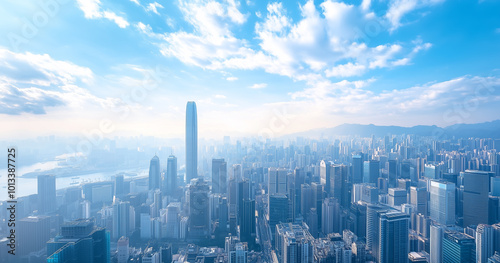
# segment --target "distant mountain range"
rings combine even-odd
[[[379,126],[371,124],[367,125],[357,124],[344,124],[331,128],[327,128],[315,129],[290,135],[294,137],[299,136],[310,137],[314,137],[318,138],[322,136],[326,137],[334,135],[340,136],[347,135],[357,135],[363,137],[369,137],[373,135],[380,137],[390,134],[394,135],[409,134],[424,136],[435,136],[443,139],[476,137],[477,138],[489,138],[500,139],[500,120],[494,120],[496,121],[472,124],[457,124],[442,128],[434,125],[432,126],[420,125],[411,127],[391,126]]]

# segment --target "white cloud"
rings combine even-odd
[[[45,114],[47,108],[61,106],[82,108],[86,105],[92,104],[107,108],[112,107],[117,104],[120,100],[109,98],[101,98],[92,94],[86,89],[80,87],[80,85],[88,85],[92,84],[94,80],[94,76],[92,72],[89,68],[79,66],[69,62],[56,60],[52,58],[47,54],[41,55],[29,53],[16,53],[0,48],[0,92],[0,113],[12,115],[16,115],[24,113]]]
[[[111,11],[102,9],[100,0],[77,0],[79,8],[83,11],[85,18],[90,19],[94,19],[105,18],[116,23],[120,28],[125,28],[129,26],[129,24],[126,19],[122,17]],[[131,0],[134,2],[136,1]]]
[[[254,84],[248,88],[255,89],[262,89],[267,87],[268,85],[265,83],[257,83],[259,84]]]
[[[139,1],[137,0],[129,0],[132,2],[138,5],[141,5]]]
[[[238,80],[238,78],[233,76],[229,77],[227,77],[226,80],[229,81],[234,81]]]
[[[158,45],[163,55],[176,58],[186,64],[213,70],[238,69],[247,70],[262,69],[268,73],[286,76],[296,81],[306,81],[310,84],[331,77],[361,76],[370,70],[408,65],[418,52],[428,49],[432,45],[419,39],[409,43],[381,43],[376,46],[369,46],[370,38],[389,30],[391,26],[384,17],[379,17],[370,10],[371,1],[364,0],[360,6],[327,0],[317,6],[311,0],[300,6],[301,17],[293,20],[287,15],[287,11],[280,2],[267,4],[267,13],[263,19],[254,25],[259,47],[252,45],[245,39],[239,39],[233,34],[232,30],[245,22],[248,15],[240,12],[234,1],[218,2],[206,0],[191,1],[180,1],[179,6],[185,18],[194,28],[193,32],[180,31],[162,34],[154,33],[150,26],[139,23],[137,26],[142,32],[151,37],[153,42]],[[366,25],[372,25],[370,32],[366,32]]]
[[[15,53],[6,49],[0,48],[0,71],[3,79],[9,82],[29,84],[44,86],[48,86],[53,84],[64,85],[80,81],[86,83],[90,83],[94,78],[92,71],[88,68],[76,65],[70,62],[54,60],[47,54],[41,55],[33,54],[29,52],[23,53]]]
[[[159,14],[158,9],[159,8],[165,8],[162,5],[156,2],[152,2],[154,3],[149,3],[147,7],[146,6],[146,10],[152,12],[156,14]]]
[[[281,103],[287,105],[292,110],[291,114],[298,114],[297,124],[315,126],[314,122],[320,119],[338,120],[337,125],[345,122],[368,123],[411,125],[426,123],[446,126],[461,122],[475,121],[476,117],[495,108],[500,98],[500,78],[492,77],[480,77],[465,76],[441,82],[437,82],[396,90],[390,90],[375,92],[371,88],[375,80],[329,82],[325,81],[303,91],[291,93],[292,101]]]
[[[391,0],[389,5],[389,9],[385,15],[391,25],[391,31],[392,31],[398,28],[402,25],[401,22],[402,18],[407,14],[413,11],[427,6],[431,6],[445,1],[443,0]]]
[[[224,95],[218,94],[214,96],[216,99],[226,99],[226,96]]]
[[[329,70],[326,70],[325,73],[327,77],[346,77],[357,76],[361,75],[365,72],[366,68],[366,66],[358,64],[354,64],[350,62],[349,63],[341,65],[336,66]]]

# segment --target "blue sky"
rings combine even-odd
[[[473,123],[500,119],[500,2],[492,0],[471,1],[420,0],[308,1],[222,1],[70,0],[7,1],[0,5],[0,116],[6,127],[0,133],[0,137],[29,137],[52,134],[62,135],[87,134],[97,129],[109,136],[134,135],[152,135],[164,137],[183,137],[185,104],[189,99],[197,102],[201,137],[260,135],[273,136],[348,123],[409,126],[418,125],[448,126],[457,123]]]

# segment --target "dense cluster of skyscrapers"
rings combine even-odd
[[[172,154],[165,160],[156,155],[150,160],[148,177],[135,178],[117,174],[112,181],[96,182],[57,191],[55,176],[38,176],[38,194],[19,199],[19,253],[13,261],[2,250],[0,262],[227,262],[234,263],[259,262],[322,262],[350,263],[377,262],[381,263],[416,262],[446,263],[453,262],[470,262],[491,263],[500,261],[500,140],[471,138],[440,139],[410,135],[390,135],[366,138],[351,136],[310,139],[300,137],[288,140],[244,138],[233,143],[228,136],[222,142],[198,148],[197,116],[196,103],[188,102],[186,112],[185,165],[178,166],[177,157]],[[2,208],[1,216],[5,221],[7,213]],[[4,248],[7,239],[0,240]]]

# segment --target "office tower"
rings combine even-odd
[[[372,252],[372,254],[378,259],[379,247],[380,217],[381,215],[390,211],[390,207],[380,205],[372,204],[367,204],[366,217],[366,249]]]
[[[149,175],[149,190],[154,189],[159,189],[160,187],[161,176],[160,173],[160,162],[159,157],[155,155],[151,160],[150,162]]]
[[[172,202],[167,206],[166,219],[166,227],[167,235],[166,233],[167,238],[178,239],[179,237],[179,231],[180,217],[179,215],[181,211],[181,204],[177,202]]]
[[[315,238],[318,238],[319,232],[318,221],[318,214],[316,208],[311,208],[309,212],[306,215],[306,222],[309,228],[309,231],[311,235]]]
[[[330,196],[338,199],[341,204],[342,204],[346,194],[345,191],[347,189],[346,185],[347,181],[347,166],[343,165],[331,165],[330,168],[331,172],[330,179],[330,191],[327,191],[325,186],[325,192]]]
[[[424,169],[424,176],[430,179],[437,179],[441,178],[441,165],[425,164]]]
[[[442,244],[444,236],[444,230],[442,226],[440,225],[431,225],[430,228],[430,263],[442,263]]]
[[[296,182],[294,173],[288,173],[287,176],[287,193],[289,200],[289,206],[290,204],[289,211],[289,216],[292,220],[293,219],[297,218],[300,208],[298,210],[299,204],[298,206],[296,202],[301,199],[298,199],[301,197],[297,197],[297,189],[301,190],[300,189],[300,185],[295,185]]]
[[[410,188],[411,184],[411,180],[409,179],[399,179],[397,180],[398,182],[398,186],[396,187],[401,188],[403,188],[408,190]]]
[[[152,219],[149,213],[140,213],[140,238],[144,240],[148,240],[152,238],[153,236],[153,232]]]
[[[388,205],[392,207],[394,207],[402,205],[402,204],[407,203],[407,193],[406,189],[396,188],[389,188],[388,195]]]
[[[113,207],[112,214],[113,212],[112,219],[112,240],[116,240],[123,236],[127,237],[130,233],[134,226],[133,225],[130,219],[135,217],[135,213],[133,211],[133,207],[130,206],[130,202],[123,202],[119,200],[115,200],[112,207]]]
[[[330,181],[331,173],[330,175],[331,169],[331,162],[323,160],[320,163],[320,182],[325,185],[325,190],[329,195],[330,193],[330,187],[331,179]]]
[[[500,176],[495,176],[497,177],[491,177],[490,180],[490,194],[491,196],[500,197]]]
[[[354,184],[352,187],[352,203],[357,203],[358,201],[362,201],[368,203],[378,203],[378,192],[379,194],[378,188],[373,186],[372,184],[362,183],[360,184]]]
[[[410,203],[416,208],[415,212],[417,214],[421,213],[419,214],[427,215],[427,192],[425,188],[421,187],[416,187],[412,186],[411,188],[410,186]]]
[[[316,210],[317,222],[318,230],[321,229],[322,208],[323,198],[323,185],[318,183],[313,182],[312,184],[311,182],[311,187],[313,190],[313,205]]]
[[[153,201],[150,205],[150,209],[149,214],[150,212],[151,217],[155,218],[160,216],[160,210],[163,206],[162,205],[162,194],[160,190],[158,189],[157,189],[152,193]]]
[[[371,160],[369,161],[365,161],[363,167],[364,165],[363,172],[363,182],[377,184],[377,180],[380,176],[380,161],[376,160]]]
[[[463,233],[454,231],[446,231],[443,238],[442,245],[442,257],[443,263],[466,263],[475,262],[475,239]]]
[[[172,261],[172,245],[167,243],[165,247],[160,247],[161,263],[171,263]]]
[[[97,204],[109,204],[113,202],[113,185],[110,183],[102,183],[104,184],[99,184],[92,186],[91,190],[92,194],[92,203]]]
[[[193,180],[189,187],[188,192],[189,216],[189,228],[188,233],[193,237],[199,238],[208,236],[210,232],[210,227],[209,204],[208,200],[209,192],[209,186],[202,178],[198,178]]]
[[[57,209],[56,204],[56,177],[53,175],[40,175],[37,177],[38,199],[38,208],[40,213],[44,214],[53,212]]]
[[[127,263],[129,258],[129,238],[127,237],[122,237],[118,240],[117,245],[117,262],[120,263]]]
[[[476,231],[475,239],[476,245],[476,263],[487,263],[489,258],[494,255],[494,230],[491,226],[483,224],[478,224]]]
[[[353,170],[352,183],[354,184],[363,182],[363,157],[360,155],[355,155],[351,158],[353,159],[353,163],[352,170]]]
[[[380,220],[379,242],[378,263],[399,263],[408,262],[409,244],[409,215],[399,212],[392,212],[381,215]]]
[[[432,180],[430,183],[430,217],[434,220],[440,224],[445,225],[451,225],[455,224],[455,184],[445,181],[441,181]]]
[[[256,221],[255,204],[255,200],[251,199],[244,199],[242,203],[241,216],[240,231],[240,235],[241,241],[246,242],[249,244],[253,244],[255,240],[256,232]]]
[[[218,193],[223,194],[227,193],[227,163],[223,160],[225,159],[212,159],[212,193]]]
[[[463,225],[466,226],[482,224],[488,224],[488,201],[490,176],[490,172],[471,170],[467,170],[460,175],[463,177]]]
[[[16,229],[18,254],[21,255],[26,255],[32,252],[37,252],[45,247],[46,243],[50,238],[50,217],[46,216],[28,216],[30,217],[23,218],[18,221],[15,230]]]
[[[68,262],[87,263],[110,263],[110,243],[109,232],[102,228],[98,228],[94,227],[94,223],[88,219],[78,220],[65,223],[61,226],[61,234],[47,243],[47,262],[50,263]]]
[[[278,193],[281,194],[287,194],[287,170],[283,168],[269,168],[268,171],[268,180],[269,178],[268,187],[268,194],[270,195]]]
[[[380,192],[383,193],[388,193],[389,186],[388,185],[388,179],[383,177],[379,177],[377,180],[377,186]]]
[[[389,160],[388,163],[388,183],[389,187],[393,188],[396,187],[397,181],[397,160]]]
[[[219,199],[219,215],[218,219],[219,223],[219,227],[222,232],[227,232],[228,230],[229,206],[228,202],[227,197],[223,197]]]
[[[174,195],[175,192],[177,188],[177,159],[174,155],[170,155],[167,160],[167,169],[164,180],[164,185],[163,190],[164,188],[164,194],[170,196]]]
[[[430,227],[432,222],[434,222],[433,220],[426,216],[422,214],[414,214],[413,212],[411,220],[411,228],[416,231],[416,233],[425,238],[430,238]]]
[[[197,114],[196,103],[193,101],[188,101],[186,108],[186,181],[189,183],[191,179],[198,177],[197,170],[197,147],[198,139],[197,118]]]
[[[125,194],[124,177],[124,175],[123,174],[119,174],[114,176],[114,195],[117,196],[121,196]]]
[[[244,180],[237,183],[237,197],[236,208],[237,214],[236,212],[237,221],[237,225],[241,225],[243,217],[243,201],[246,200],[250,199],[250,183],[248,179],[244,179]]]
[[[272,233],[274,233],[277,224],[284,223],[288,222],[288,213],[289,215],[288,207],[289,209],[288,202],[288,197],[284,194],[274,194],[269,197],[269,213],[268,211],[269,219],[269,225],[271,229]]]
[[[238,223],[237,220],[238,192],[238,185],[235,179],[233,178],[229,180],[228,199],[228,215],[229,231],[234,235],[236,235],[236,228]]]
[[[297,217],[300,213],[301,215],[301,185],[305,183],[305,174],[304,170],[300,168],[296,168],[294,171],[293,175],[293,179],[294,181],[292,185],[293,186],[292,190],[294,190],[294,198],[295,196],[294,203],[294,209],[293,213],[294,217]]]
[[[337,199],[331,197],[329,198],[325,198],[322,205],[322,220],[321,224],[322,232],[325,236],[330,233],[339,233],[341,229],[340,219],[341,213],[340,205]]]
[[[229,258],[228,263],[247,263],[247,259],[248,249],[247,243],[243,242],[239,242],[237,243],[236,243],[233,250],[229,252]]]
[[[279,263],[291,263],[295,262],[314,263],[313,244],[314,239],[309,232],[300,225],[290,224],[280,224],[276,226],[276,237],[275,246]]]
[[[403,160],[400,164],[400,170],[399,177],[403,179],[408,179],[408,181],[411,177],[411,170],[412,166],[409,160]]]
[[[314,191],[310,184],[303,184],[300,186],[301,190],[301,207],[302,215],[305,219],[306,214],[310,211],[310,209],[315,207],[315,202]]]

